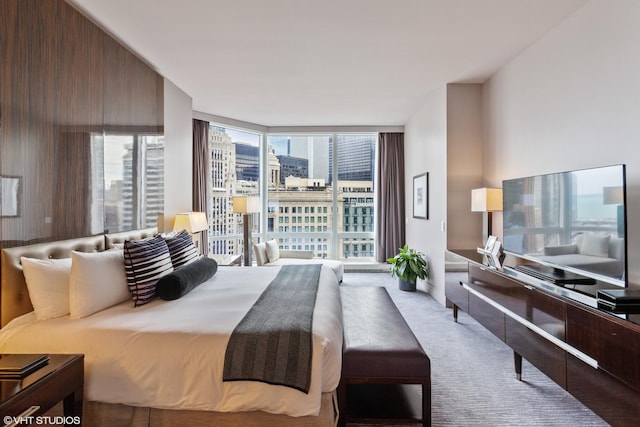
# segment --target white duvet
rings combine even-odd
[[[134,308],[130,300],[82,319],[70,320],[68,316],[51,320],[37,321],[33,312],[15,319],[0,331],[0,353],[80,353],[85,355],[85,400],[160,408],[223,411],[244,411],[257,410],[294,416],[317,415],[320,409],[321,393],[335,390],[340,380],[342,336],[342,317],[338,284],[332,269],[322,267],[313,321],[314,336],[311,386],[308,394],[291,388],[249,381],[223,382],[222,375],[226,345],[230,334],[269,283],[277,274],[279,268],[223,267],[209,280],[176,301],[156,300],[144,306]]]

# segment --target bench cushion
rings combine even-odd
[[[342,378],[411,378],[430,377],[430,360],[384,287],[344,287],[340,288],[343,308],[344,336]]]

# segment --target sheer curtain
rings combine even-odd
[[[405,244],[405,202],[404,179],[404,133],[379,133],[378,180],[377,203],[376,212],[377,223],[376,234],[376,261],[383,262],[395,255],[400,247]]]
[[[195,119],[193,119],[193,151],[192,204],[192,210],[195,212],[205,212],[208,217],[209,212],[207,204],[207,186],[209,158],[208,144],[209,126],[209,122]],[[203,255],[208,254],[208,232],[202,232],[201,241]]]

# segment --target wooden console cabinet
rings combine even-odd
[[[640,425],[640,330],[640,321],[638,317],[614,315],[573,299],[567,292],[553,292],[535,284],[535,279],[525,281],[483,265],[482,256],[474,251],[453,251],[469,260],[468,279],[459,283],[447,283],[446,298],[452,304],[455,320],[459,309],[465,311],[513,349],[516,377],[521,378],[522,357],[527,360],[586,405],[610,424],[616,426]]]

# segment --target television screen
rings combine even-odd
[[[511,179],[503,181],[503,244],[505,252],[554,268],[560,274],[566,271],[620,286],[626,287],[626,234],[625,205],[626,197],[624,165],[611,166]]]

